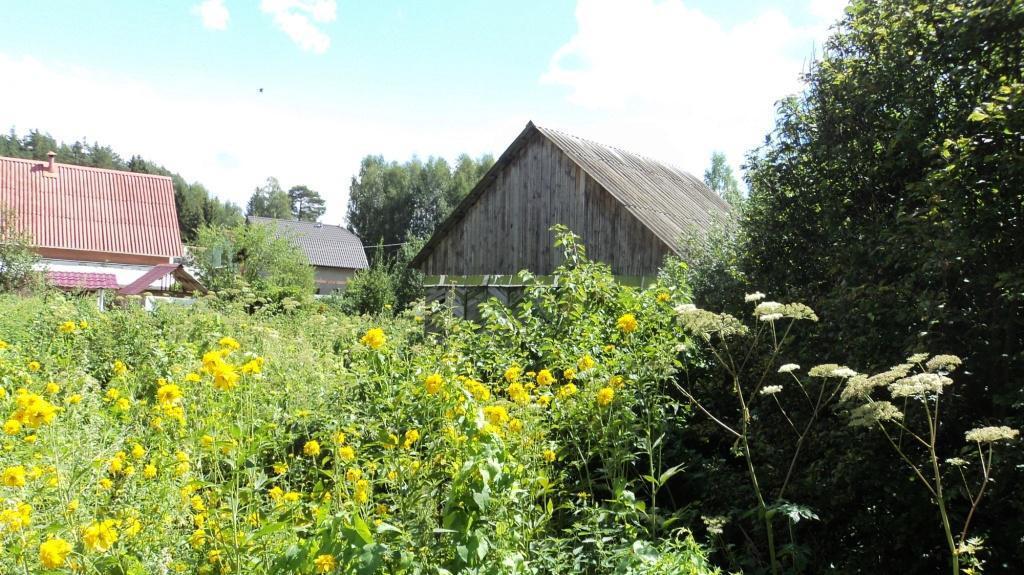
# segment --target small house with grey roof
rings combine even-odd
[[[295,243],[307,257],[309,264],[315,268],[315,281],[318,294],[327,294],[343,290],[355,272],[368,267],[368,262],[362,243],[356,235],[343,227],[316,222],[248,216],[247,220],[251,224],[259,224],[272,226],[279,237],[286,237]]]

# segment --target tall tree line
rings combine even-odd
[[[366,156],[362,161],[358,175],[352,178],[347,214],[349,229],[361,237],[365,245],[413,243],[424,241],[465,196],[495,162],[490,155],[473,158],[465,154],[458,157],[453,165],[442,158],[431,157],[424,161],[417,158],[401,163],[386,160],[381,156]],[[394,245],[386,253],[391,254],[398,253]]]
[[[56,161],[67,164],[167,176],[172,178],[179,225],[183,241],[190,242],[196,239],[198,230],[204,226],[233,226],[242,220],[241,208],[230,202],[224,202],[213,196],[201,183],[188,181],[182,176],[137,155],[125,160],[110,147],[82,140],[71,143],[59,142],[49,135],[38,130],[31,130],[20,138],[13,129],[7,135],[0,134],[0,156],[31,159],[45,161],[49,151],[57,152]]]

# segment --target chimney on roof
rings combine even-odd
[[[49,161],[47,169],[47,172],[51,174],[56,174],[56,170],[55,159],[56,154],[53,150],[47,153]]]

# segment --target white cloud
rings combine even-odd
[[[194,12],[198,14],[205,28],[213,30],[226,30],[230,15],[227,8],[222,0],[205,0],[192,8]]]
[[[576,11],[577,30],[574,36],[554,54],[541,82],[568,88],[567,99],[580,110],[580,119],[566,129],[673,163],[699,176],[707,165],[712,151],[722,150],[737,169],[747,151],[759,145],[773,124],[776,101],[800,89],[799,76],[825,38],[827,27],[840,16],[846,0],[809,0],[806,10],[818,21],[807,27],[796,26],[780,11],[767,9],[747,20],[727,27],[681,0],[579,0]]]
[[[324,24],[334,21],[336,17],[336,0],[262,0],[260,7],[263,12],[271,15],[276,25],[284,32],[303,50],[319,54],[323,53],[330,47],[330,37],[318,27],[316,23]]]
[[[415,123],[381,109],[318,108],[277,99],[273,93],[260,94],[249,86],[243,90],[228,92],[208,90],[198,94],[181,81],[158,86],[100,70],[23,57],[13,57],[0,52],[0,77],[20,79],[18,84],[32,89],[0,90],[0,129],[15,128],[19,134],[35,128],[68,142],[85,136],[127,156],[138,154],[183,175],[187,180],[200,182],[218,197],[244,206],[254,188],[270,176],[276,176],[285,188],[303,183],[320,192],[327,201],[326,223],[343,223],[351,179],[358,171],[360,160],[367,154],[381,154],[390,159],[404,160],[414,155],[438,155],[452,160],[463,151],[474,155],[502,150],[526,122],[527,114],[519,110],[490,118],[438,115]]]

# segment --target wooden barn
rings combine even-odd
[[[729,208],[723,200],[696,177],[671,166],[628,152],[529,123],[410,263],[427,275],[428,297],[441,299],[441,291],[473,285],[485,290],[462,290],[465,300],[501,296],[502,288],[515,287],[514,275],[524,269],[541,276],[550,274],[560,263],[561,252],[553,246],[552,225],[564,224],[580,236],[591,259],[609,264],[614,274],[626,280],[641,283],[654,276],[667,255],[679,252],[680,238],[689,233],[705,234],[718,218],[727,217]]]

